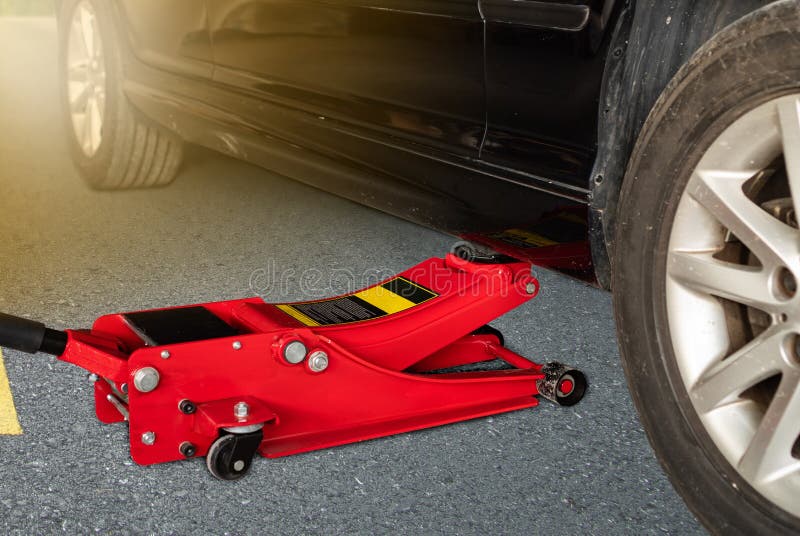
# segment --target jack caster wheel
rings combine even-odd
[[[583,397],[587,388],[587,381],[585,375],[580,371],[557,362],[553,362],[543,365],[541,372],[546,375],[544,379],[537,381],[537,387],[540,395],[545,398],[553,402],[562,406],[571,406],[577,404]]]
[[[218,438],[211,446],[206,457],[207,468],[212,475],[221,480],[238,480],[245,476],[251,467],[252,461],[263,438],[262,430],[256,432],[244,434],[226,434]]]

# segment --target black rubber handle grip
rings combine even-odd
[[[44,352],[54,355],[62,355],[67,343],[67,336],[65,332],[49,329],[43,323],[5,314],[0,312],[0,346],[14,349],[28,353]]]

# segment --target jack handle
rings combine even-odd
[[[9,348],[32,354],[40,352],[57,356],[61,356],[65,351],[67,345],[68,337],[66,332],[47,328],[43,323],[2,313],[0,313],[0,346]]]

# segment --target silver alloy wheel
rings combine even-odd
[[[102,140],[106,90],[106,71],[103,54],[103,47],[96,14],[92,5],[84,0],[75,7],[67,41],[67,63],[66,67],[71,123],[79,145],[86,156],[91,157],[95,154]]]
[[[666,303],[670,334],[680,374],[690,398],[706,430],[725,458],[757,492],[793,515],[800,516],[800,357],[800,290],[800,235],[794,214],[800,214],[800,95],[790,95],[770,100],[740,117],[713,142],[695,169],[680,200],[671,233],[667,259]],[[755,194],[760,186],[774,180],[789,184],[781,199],[765,202]],[[777,204],[784,204],[781,211],[769,210]]]

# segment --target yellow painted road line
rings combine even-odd
[[[0,350],[0,435],[19,435],[23,433],[19,423],[8,379],[3,361],[2,352]]]

